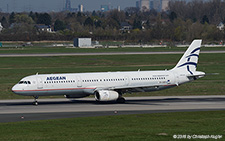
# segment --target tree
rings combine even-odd
[[[95,20],[95,22],[94,23],[96,28],[103,26],[102,25],[102,24],[101,20]]]
[[[79,12],[77,14],[76,20],[77,18],[77,21],[81,24],[83,24],[85,20],[85,15],[84,17],[83,13]]]
[[[62,21],[58,19],[55,21],[54,28],[54,30],[57,31],[66,29],[66,26],[63,21]]]
[[[78,12],[77,15],[77,17],[82,17],[82,13],[80,12]]]
[[[209,25],[209,20],[207,16],[208,15],[204,15],[201,21],[202,24],[208,23]]]
[[[94,23],[92,19],[89,17],[85,20],[84,25],[87,26],[93,26],[93,22]]]
[[[0,22],[1,22],[1,23],[4,28],[8,28],[9,26],[7,19],[3,16]]]
[[[16,23],[20,23],[33,24],[34,22],[32,18],[25,14],[16,14],[15,17],[15,21]]]
[[[172,11],[169,16],[171,22],[172,22],[177,18],[177,14],[173,11]]]
[[[52,24],[52,20],[51,16],[47,13],[43,13],[45,14],[39,14],[37,22],[37,24],[41,24],[50,25]]]
[[[96,11],[95,13],[95,9],[92,13],[92,16],[97,16]]]
[[[134,14],[139,12],[140,11],[139,8],[133,7],[127,7],[129,8],[125,8],[125,12],[129,14],[127,15],[131,14]]]
[[[11,24],[15,22],[15,13],[13,11],[10,15],[9,20],[10,25]]]
[[[118,22],[119,25],[120,23],[125,21],[125,17],[126,17],[125,13],[122,11],[119,12],[118,10],[112,10],[112,12],[111,10],[108,16],[108,17],[113,19]]]
[[[29,18],[30,16],[36,24],[39,16],[39,14],[37,12],[33,13],[32,10],[29,14]]]
[[[175,31],[174,35],[174,39],[177,41],[181,41],[182,34],[181,27],[182,26],[178,26],[175,30],[174,33]]]
[[[142,29],[142,22],[140,20],[136,20],[135,18],[133,25],[133,28],[136,29]]]
[[[120,24],[118,23],[119,22],[112,18],[107,18],[106,23],[104,23],[108,26],[107,27],[113,28],[111,29],[117,28],[115,29],[120,29]]]
[[[34,20],[35,19],[35,15],[32,11],[29,13],[29,17],[30,17]]]

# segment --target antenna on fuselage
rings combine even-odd
[[[38,72],[35,74],[38,75]]]

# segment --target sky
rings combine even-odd
[[[0,7],[1,11],[5,12],[18,12],[29,11],[40,12],[61,11],[65,6],[65,1],[67,0],[0,0]],[[112,7],[113,5],[113,8],[117,8],[117,6],[120,6],[122,10],[123,9],[127,7],[135,7],[136,5],[136,1],[138,0],[71,0],[72,9],[73,8],[78,8],[79,3],[80,4],[84,5],[85,11],[101,10],[100,9],[100,5],[111,4]]]

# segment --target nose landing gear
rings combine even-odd
[[[38,96],[34,96],[33,95],[34,99],[33,105],[38,106],[38,100],[37,102]]]

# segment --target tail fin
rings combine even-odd
[[[194,40],[184,54],[177,64],[173,69],[174,70],[181,70],[189,72],[192,76],[194,74],[192,73],[196,71],[196,70],[199,56],[201,44],[202,42],[202,40]]]

